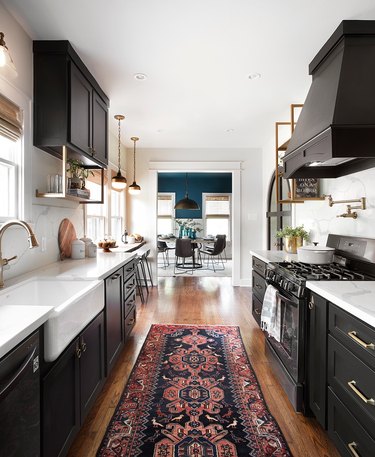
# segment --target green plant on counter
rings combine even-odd
[[[276,232],[276,237],[278,238],[291,237],[299,237],[305,240],[309,240],[309,233],[305,230],[303,225],[295,227],[287,226],[283,228],[283,229]]]

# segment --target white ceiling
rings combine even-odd
[[[273,123],[277,120],[287,120],[290,104],[303,102],[311,81],[308,71],[308,64],[343,19],[375,19],[375,0],[132,0],[3,0],[4,5],[16,17],[33,39],[68,39],[111,99],[112,130],[116,130],[113,114],[123,114],[127,117],[122,125],[123,137],[128,147],[132,145],[130,136],[140,136],[139,148],[204,148],[233,147],[237,148],[260,147],[273,135]],[[133,74],[141,72],[149,75],[146,81],[136,81]],[[261,79],[249,80],[248,75],[256,72],[261,73]]]

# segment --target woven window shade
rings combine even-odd
[[[20,139],[22,135],[23,116],[20,108],[8,99],[1,94],[0,95],[0,135],[1,135],[13,141],[16,141]]]

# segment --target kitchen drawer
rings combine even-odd
[[[136,287],[136,279],[135,275],[133,275],[124,282],[124,296],[125,300],[132,294]]]
[[[252,298],[252,314],[255,320],[258,324],[260,327],[261,325],[261,319],[262,303],[253,293]]]
[[[375,442],[365,430],[361,426],[350,412],[333,392],[330,387],[328,390],[328,434],[338,449],[342,457],[374,457]]]
[[[136,322],[136,308],[135,305],[128,315],[125,320],[125,341],[127,340]]]
[[[329,335],[328,340],[328,382],[331,387],[352,413],[368,432],[375,438],[375,372],[353,354],[342,344]]]
[[[132,262],[127,263],[124,267],[124,280],[126,281],[129,277],[135,273],[134,262],[134,260],[130,261]]]
[[[131,309],[131,308],[135,306],[136,298],[136,294],[135,287],[126,299],[124,303],[124,316],[126,317],[129,313]]]
[[[263,302],[263,300],[265,293],[266,287],[267,287],[265,279],[259,275],[259,274],[254,271],[252,273],[252,290],[253,294],[255,294],[260,301]]]
[[[375,370],[375,329],[369,326],[363,322],[345,311],[330,303],[329,306],[329,332],[338,340],[343,343],[346,347],[374,370]]]
[[[266,269],[267,264],[256,257],[254,255],[252,258],[252,269],[259,273],[262,277],[265,277]]]

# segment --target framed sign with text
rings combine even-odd
[[[321,199],[319,192],[319,179],[315,178],[296,178],[294,186],[294,194],[293,198],[297,200],[304,200]]]

